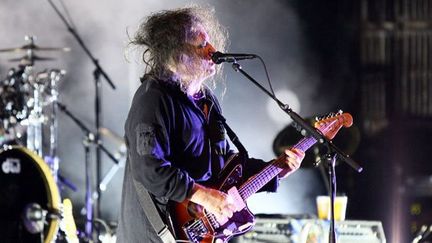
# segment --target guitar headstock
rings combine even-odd
[[[317,121],[314,125],[314,127],[321,131],[329,140],[333,139],[342,126],[346,127],[350,127],[353,123],[353,119],[351,115],[348,113],[344,113],[340,111],[336,113],[331,113],[328,115],[317,120]]]

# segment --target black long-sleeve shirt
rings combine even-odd
[[[217,114],[221,114],[221,109],[215,97],[209,89],[203,91],[204,97],[197,101],[186,95],[175,82],[157,80],[146,78],[138,89],[134,96],[125,126],[125,138],[128,151],[128,159],[126,164],[122,196],[122,203],[117,238],[117,242],[160,242],[139,203],[133,180],[143,185],[154,197],[161,214],[167,214],[166,206],[169,201],[181,202],[187,198],[195,182],[199,183],[214,180],[224,165],[224,160],[231,152],[225,137],[225,130]],[[265,165],[261,160],[249,160],[247,174],[252,175]],[[273,180],[264,189],[268,191],[275,191],[277,186],[277,180]]]

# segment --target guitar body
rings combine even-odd
[[[222,183],[215,186],[207,185],[206,186],[225,192],[233,198],[236,210],[231,218],[222,219],[218,219],[212,214],[208,213],[200,206],[191,202],[186,201],[180,204],[173,203],[174,208],[170,209],[177,237],[188,242],[199,243],[211,243],[226,242],[234,236],[243,234],[252,228],[255,222],[254,216],[248,208],[245,202],[247,198],[255,193],[273,178],[283,171],[286,167],[285,156],[284,154],[274,160],[258,173],[249,178],[242,178],[242,165],[238,162],[242,159],[239,155],[234,155],[229,158],[217,181]],[[314,126],[328,138],[332,140],[341,127],[348,127],[352,125],[352,116],[348,113],[343,113],[341,111],[336,114],[332,114],[324,119],[317,121]],[[317,142],[314,137],[305,137],[292,147],[306,152],[311,146]]]
[[[188,201],[181,203],[174,203],[172,218],[174,225],[178,227],[175,230],[178,238],[196,243],[201,242],[205,243],[222,242],[226,242],[234,236],[243,234],[253,227],[255,220],[254,216],[248,208],[243,200],[238,194],[236,189],[242,182],[242,166],[237,161],[239,157],[235,155],[230,158],[220,176],[222,183],[215,187],[211,187],[232,195],[235,199],[236,205],[238,205],[238,211],[234,213],[232,217],[221,222],[217,221],[214,215],[208,214],[206,216],[206,211],[198,205]]]

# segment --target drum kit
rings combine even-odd
[[[18,63],[17,68],[11,68],[4,79],[0,79],[0,190],[0,234],[1,242],[50,242],[57,241],[78,242],[77,233],[68,231],[74,223],[71,212],[63,212],[65,203],[61,201],[58,170],[59,166],[59,160],[57,156],[57,136],[59,84],[66,73],[64,70],[54,69],[39,71],[35,68],[35,62],[51,61],[55,58],[39,56],[38,53],[54,52],[58,53],[71,51],[69,48],[41,47],[35,44],[35,38],[31,36],[25,36],[26,44],[16,48],[0,49],[0,54],[8,53],[24,55],[18,58],[9,59],[9,61]],[[66,222],[68,226],[64,228],[60,226]],[[107,178],[104,187],[109,182]]]

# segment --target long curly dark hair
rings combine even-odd
[[[188,7],[171,10],[166,10],[152,14],[143,20],[129,44],[136,46],[142,50],[142,60],[146,65],[145,73],[143,77],[150,76],[157,78],[169,78],[172,74],[167,66],[174,61],[175,64],[180,62],[180,55],[189,47],[185,44],[194,37],[194,33],[191,29],[197,24],[201,24],[204,28],[209,36],[212,44],[216,49],[222,52],[224,51],[227,43],[227,32],[225,28],[221,26],[215,16],[213,8],[209,7],[195,6]],[[217,68],[217,73],[221,74],[220,65]],[[213,77],[213,85],[215,80]]]

